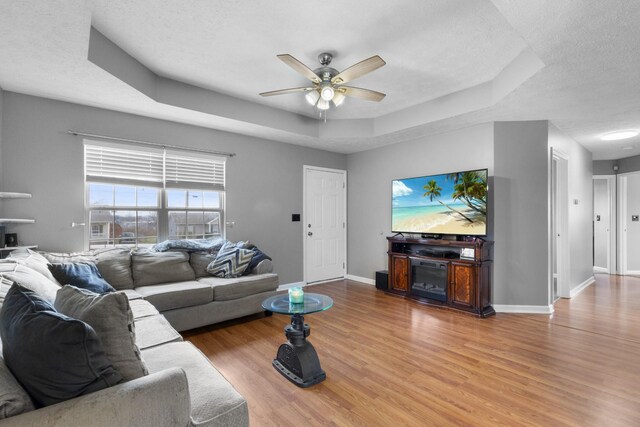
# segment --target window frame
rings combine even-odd
[[[156,212],[157,218],[157,243],[169,239],[169,212],[185,212],[187,216],[189,212],[217,213],[219,217],[219,237],[226,238],[226,224],[225,220],[226,206],[226,193],[224,184],[226,179],[226,159],[214,155],[208,156],[198,153],[198,155],[215,163],[217,183],[210,185],[204,182],[200,182],[196,176],[196,182],[172,182],[171,178],[167,176],[168,162],[167,157],[176,155],[176,150],[161,149],[163,156],[162,166],[163,174],[162,182],[140,180],[142,179],[126,179],[110,176],[101,177],[93,175],[89,176],[87,172],[87,146],[100,147],[115,147],[122,150],[139,151],[146,151],[146,147],[141,148],[135,144],[107,143],[100,141],[84,140],[85,154],[83,160],[85,164],[84,184],[85,188],[84,196],[85,224],[86,222],[84,247],[91,250],[92,234],[91,211],[113,211],[115,216],[116,211]],[[116,186],[132,186],[136,188],[136,205],[138,194],[137,187],[157,188],[158,192],[158,203],[157,207],[141,206],[121,206],[115,204],[115,196]],[[205,191],[218,193],[219,204],[218,208],[194,207],[188,207],[188,198],[184,207],[168,207],[168,190],[186,190],[187,199],[190,191]],[[105,184],[114,186],[113,205],[91,207],[90,202],[90,184]],[[108,242],[103,247],[124,246],[139,247],[138,218],[136,215],[135,244],[125,244],[116,243],[117,238],[108,236],[104,239]],[[186,158],[191,157],[195,159],[196,154],[185,150],[179,157]],[[207,234],[207,223],[204,223],[203,236]],[[197,236],[191,237],[179,237],[175,239],[202,238]],[[220,168],[222,172],[222,182],[219,182]],[[159,148],[149,150],[158,152]],[[196,163],[203,160],[197,159]],[[113,243],[109,244],[110,239]]]

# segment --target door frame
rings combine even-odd
[[[617,231],[616,227],[617,221],[617,205],[616,201],[617,195],[617,182],[616,175],[593,175],[592,180],[606,180],[607,182],[608,193],[609,221],[609,240],[607,250],[608,271],[604,272],[607,274],[617,274],[618,268],[617,255]],[[594,272],[602,272],[604,271],[599,270],[598,271],[594,265]]]
[[[347,171],[345,170],[313,166],[307,165],[303,165],[303,204],[302,227],[303,251],[303,286],[308,284],[308,278],[307,255],[308,247],[307,230],[305,224],[307,224],[307,172],[310,170],[325,172],[336,173],[343,175],[344,181],[343,204],[343,216],[344,220],[343,235],[343,246],[344,262],[345,266],[344,271],[344,277],[346,277],[347,267],[348,269],[347,242]],[[317,282],[312,282],[315,284],[322,283],[322,281]]]
[[[640,274],[640,271],[628,270],[628,238],[626,230],[628,223],[627,207],[628,195],[628,185],[627,180],[628,176],[636,175],[640,175],[640,172],[635,171],[633,172],[622,173],[617,175],[617,217],[618,221],[617,225],[618,235],[618,274],[623,275],[636,275]]]
[[[569,157],[566,153],[551,147],[551,154],[549,172],[550,189],[549,194],[549,265],[548,285],[549,299],[549,304],[553,305],[555,301],[554,294],[554,255],[556,256],[557,268],[557,296],[561,298],[570,298],[569,276],[570,272],[569,237],[569,226],[568,215],[569,209],[568,176]],[[553,247],[556,236],[554,232],[554,224],[556,230],[559,230],[560,237],[557,241],[557,253],[554,253]],[[553,180],[553,162],[556,162],[556,181]],[[552,207],[552,203],[556,205],[556,218]]]

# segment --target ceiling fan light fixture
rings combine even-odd
[[[321,92],[320,95],[323,100],[327,101],[331,101],[333,98],[335,93],[333,88],[329,85],[326,85],[321,88]]]
[[[315,106],[320,96],[319,92],[316,90],[312,90],[314,91],[309,91],[305,96],[305,97],[307,101],[310,105]]]
[[[317,103],[316,107],[320,110],[328,110],[330,107],[330,102],[322,98],[320,98]]]
[[[343,93],[339,92],[335,92],[335,93],[332,100],[335,106],[337,107],[343,104],[344,101],[346,97]]]

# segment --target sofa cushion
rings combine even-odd
[[[247,269],[253,255],[253,251],[249,249],[244,249],[236,247],[236,245],[228,241],[220,250],[217,254],[213,262],[207,266],[207,270],[211,275],[219,277],[232,278],[241,276]]]
[[[84,321],[94,329],[105,348],[107,358],[111,361],[114,367],[122,376],[125,381],[132,380],[149,374],[135,342],[135,332],[134,319],[126,295],[119,293],[110,293],[101,295],[82,289],[66,285],[57,294],[54,306],[58,312],[73,318]]]
[[[182,341],[182,337],[169,323],[163,315],[154,315],[141,318],[135,321],[137,334],[136,335],[136,345],[142,350],[171,342],[177,342]],[[148,363],[146,363],[148,369],[149,367]]]
[[[131,258],[132,266],[132,274],[135,288],[143,286],[174,282],[191,281],[195,279],[195,274],[189,263],[189,254],[181,252],[161,252],[141,251],[133,254]]]
[[[87,262],[95,262],[96,258],[93,251],[84,251],[86,252],[65,253],[45,252],[41,252],[41,255],[49,261],[49,263],[64,263]]]
[[[161,312],[167,310],[203,304],[213,301],[213,293],[211,287],[207,285],[194,280],[189,281],[146,286],[134,289],[142,295],[144,299],[154,305]]]
[[[26,412],[36,409],[33,402],[27,393],[15,378],[4,362],[0,357],[0,419],[8,418]]]
[[[131,273],[131,260],[130,249],[116,248],[110,248],[96,251],[95,263],[101,274],[107,282],[117,290],[133,289],[133,279]]]
[[[10,282],[16,282],[26,288],[35,292],[42,298],[51,303],[55,300],[56,293],[60,287],[57,283],[55,283],[36,271],[23,265],[10,260],[0,260],[0,278],[4,278]]]
[[[116,291],[125,294],[130,301],[135,300],[142,299],[143,297],[142,295],[137,292],[133,289],[123,289],[125,290]]]
[[[59,284],[48,269],[49,261],[39,253],[27,248],[13,250],[7,257],[7,259],[16,261],[16,262],[24,265],[36,271],[55,283],[59,285]]]
[[[77,263],[59,263],[49,264],[49,268],[52,273],[58,282],[64,285],[71,285],[76,287],[86,289],[101,294],[111,292],[115,292],[115,290],[102,276],[99,272],[95,264],[91,262],[81,262]]]
[[[213,277],[197,279],[198,281],[211,286],[213,290],[213,301],[221,301],[232,300],[264,292],[276,290],[279,286],[277,274],[271,273],[270,274],[254,275],[245,276],[232,279],[228,279]]]
[[[147,301],[140,299],[136,300],[130,300],[129,302],[133,316],[134,320],[137,320],[145,317],[157,315],[160,313],[152,304]]]
[[[196,278],[205,277],[211,276],[207,270],[208,265],[215,260],[217,251],[213,253],[199,252],[194,252],[190,254],[190,258],[189,262],[194,271]]]
[[[46,406],[109,387],[120,382],[123,378],[113,367],[106,355],[99,338],[91,326],[79,320],[70,318],[57,312],[52,305],[27,288],[14,284],[7,294],[0,315],[0,334],[4,345],[3,351],[6,363],[37,405]]]
[[[196,347],[187,342],[168,344],[164,346],[143,351],[143,356],[147,362],[150,372],[158,372],[170,367],[181,367],[186,373],[191,401],[191,416],[193,425],[238,426],[249,424],[247,402],[225,378]]]

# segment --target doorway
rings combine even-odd
[[[568,188],[568,155],[552,148],[552,152],[550,188],[550,235],[550,263],[551,271],[549,285],[550,304],[554,303],[559,297],[570,298],[570,293],[568,284],[569,278],[569,235],[568,212],[569,205]]]
[[[615,219],[616,179],[614,175],[602,175],[593,177],[593,267],[594,273],[599,273],[614,274],[617,272],[616,263],[616,234]]]
[[[304,268],[304,280],[306,284],[315,283],[345,277],[346,271],[346,171],[308,166],[303,167],[304,204],[303,210]]]
[[[626,275],[640,275],[640,172],[618,174],[618,199],[619,203],[618,207],[619,251],[619,274]]]

